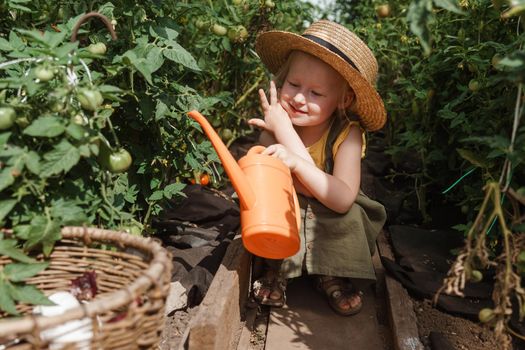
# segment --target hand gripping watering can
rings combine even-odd
[[[300,210],[290,171],[288,167],[279,159],[260,153],[266,148],[262,146],[254,146],[237,163],[220,138],[206,119],[198,111],[191,111],[188,115],[199,123],[213,145],[233,186],[239,197],[241,213],[242,240],[246,249],[257,256],[274,259],[282,259],[294,255],[299,250],[300,240],[298,232],[300,224]]]

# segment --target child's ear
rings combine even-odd
[[[343,101],[344,110],[350,107],[354,101],[355,97],[355,95],[353,91],[349,91],[349,92],[345,94]]]

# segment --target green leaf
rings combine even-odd
[[[71,123],[67,126],[66,131],[67,135],[71,136],[73,139],[78,140],[83,140],[86,136],[87,130],[84,126],[73,123]]]
[[[14,199],[9,199],[11,200],[4,200],[0,201],[0,221],[3,221],[4,219],[9,213],[17,203],[18,201]]]
[[[152,193],[150,197],[147,199],[150,201],[154,201],[161,200],[164,196],[164,191],[160,191],[160,190]]]
[[[7,287],[10,296],[15,300],[31,304],[38,305],[46,305],[50,306],[57,305],[50,300],[37,288],[33,285],[28,285],[8,284]]]
[[[13,51],[14,49],[11,45],[6,39],[2,38],[0,38],[0,51]]]
[[[37,245],[41,243],[43,249],[44,255],[47,256],[50,254],[54,246],[55,242],[61,238],[60,231],[60,226],[58,222],[54,221],[43,216],[36,216],[31,222],[31,228],[28,235],[28,239],[25,243],[25,247],[28,249],[32,248]]]
[[[60,198],[59,200],[52,202],[52,206],[50,212],[53,218],[57,218],[61,221],[63,225],[80,225],[88,223],[89,221],[85,213],[85,209],[81,208],[73,201]]]
[[[164,57],[163,57],[161,49],[157,47],[153,47],[148,53],[146,57],[146,61],[150,72],[153,73],[159,69],[162,66],[164,62]]]
[[[463,149],[456,149],[456,150],[462,158],[468,161],[472,164],[478,167],[483,168],[487,168],[487,164],[483,160],[483,158],[471,151]]]
[[[415,0],[411,2],[407,15],[407,20],[410,24],[410,28],[412,32],[418,37],[426,55],[429,55],[431,50],[430,41],[431,41],[430,32],[428,26],[433,22],[434,18],[432,12],[432,0]]]
[[[171,40],[175,40],[178,37],[179,33],[171,28],[165,27],[164,29],[167,36],[167,39]]]
[[[6,144],[10,137],[12,133],[10,132],[3,132],[5,133],[0,133],[0,146],[4,146]]]
[[[35,260],[25,255],[21,249],[16,248],[17,241],[13,239],[0,239],[0,255],[7,256],[15,260],[26,263],[34,263]]]
[[[457,6],[457,1],[453,0],[433,0],[435,5],[448,11],[453,12],[457,14],[464,15],[467,13],[463,11]]]
[[[40,157],[37,152],[31,151],[26,154],[25,158],[25,164],[28,170],[32,173],[36,175],[39,175],[40,171]]]
[[[168,112],[169,114],[169,109],[167,105],[163,102],[161,100],[157,100],[157,103],[155,111],[155,120],[158,121],[164,119],[165,116]]]
[[[175,42],[171,42],[173,49],[164,49],[163,53],[166,58],[196,71],[201,71],[201,70],[193,56],[181,46]]]
[[[71,168],[77,164],[80,159],[80,153],[77,148],[70,143],[66,140],[62,140],[59,144],[55,146],[53,150],[45,154],[44,157],[46,161],[41,165],[41,171],[40,175],[45,178],[53,175],[58,174],[63,171],[68,172]]]
[[[164,196],[169,199],[171,199],[173,195],[180,195],[185,197],[186,196],[182,191],[186,186],[185,184],[181,183],[174,183],[167,185],[164,189]]]
[[[24,41],[13,31],[12,30],[9,34],[9,41],[11,46],[16,50],[22,50],[25,46]]]
[[[46,263],[36,263],[30,264],[14,263],[4,266],[4,272],[9,280],[13,282],[20,282],[25,280],[36,275],[48,267],[50,263],[44,262]]]
[[[62,123],[60,118],[53,116],[45,116],[37,119],[23,131],[24,134],[36,137],[53,137],[57,136],[61,134],[65,131],[65,127]]]
[[[17,312],[16,307],[14,301],[9,292],[6,281],[2,279],[0,279],[0,309],[12,315],[19,315],[18,310]]]
[[[13,178],[12,172],[14,169],[14,167],[4,168],[0,173],[0,191],[1,191],[10,186],[14,183],[14,176]]]

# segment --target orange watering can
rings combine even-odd
[[[300,210],[290,171],[288,167],[279,159],[260,153],[266,148],[262,146],[254,146],[237,163],[220,138],[206,119],[197,111],[191,111],[188,115],[199,123],[213,145],[233,186],[239,197],[241,213],[242,240],[246,249],[257,256],[273,259],[282,259],[293,255],[298,252],[300,244],[299,232],[300,220]]]

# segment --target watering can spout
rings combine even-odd
[[[194,109],[193,111],[189,112],[189,116],[199,123],[215,149],[232,184],[238,196],[241,206],[243,206],[247,209],[251,209],[255,204],[256,199],[255,194],[246,176],[233,157],[226,146],[204,116]]]

